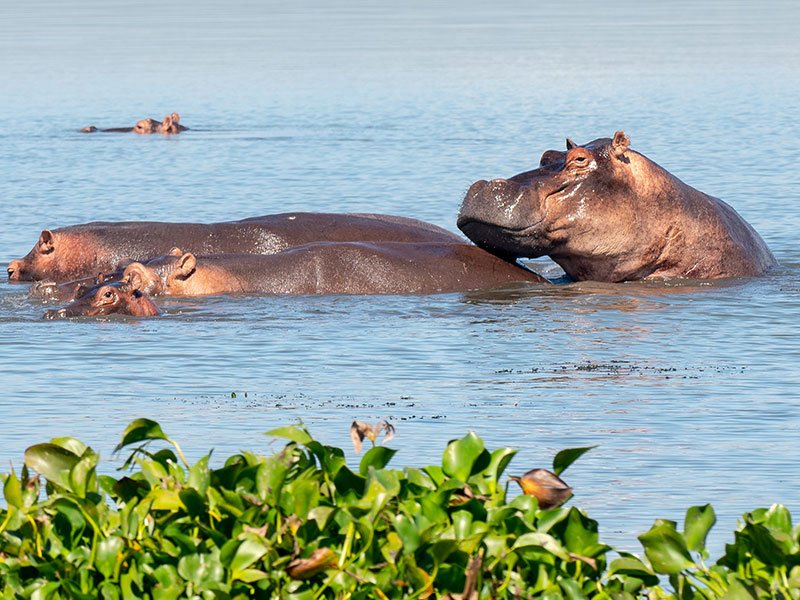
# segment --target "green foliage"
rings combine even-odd
[[[153,420],[139,419],[127,426],[118,449],[134,447],[124,464],[131,471],[118,478],[97,474],[98,454],[74,438],[59,438],[29,448],[19,477],[13,470],[2,478],[6,509],[0,509],[0,594],[4,598],[154,598],[355,598],[620,598],[800,598],[800,545],[788,511],[781,505],[747,514],[722,558],[706,567],[705,538],[716,520],[711,506],[689,508],[682,533],[674,522],[659,520],[641,538],[645,558],[619,552],[611,563],[613,550],[599,540],[598,524],[575,506],[541,510],[533,496],[507,497],[505,471],[516,452],[509,448],[489,450],[473,432],[447,445],[440,465],[399,470],[386,467],[396,451],[376,445],[362,456],[357,471],[349,469],[342,450],[319,443],[303,427],[283,427],[269,433],[289,441],[277,454],[266,456],[242,452],[211,468],[210,453],[190,466],[179,447]],[[589,449],[581,448],[559,452],[552,466],[559,474]],[[153,442],[167,447],[151,452]]]

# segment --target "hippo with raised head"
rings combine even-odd
[[[292,248],[270,255],[234,255],[196,256],[191,253],[161,257],[145,263],[132,263],[124,269],[123,279],[139,290],[150,295],[194,296],[239,293],[287,294],[416,294],[458,292],[499,287],[516,283],[549,283],[545,279],[527,269],[505,261],[473,245],[432,243],[420,244],[380,242],[318,242]]]
[[[11,262],[7,267],[9,281],[32,281],[46,279],[62,282],[113,271],[126,262],[143,260],[167,254],[176,246],[197,254],[245,253],[252,254],[270,254],[295,246],[318,241],[361,241],[463,243],[462,238],[440,227],[414,219],[394,216],[367,214],[286,213],[213,224],[146,222],[97,222],[43,231],[36,245],[25,257]]]
[[[132,127],[111,128],[99,129],[92,125],[82,128],[80,131],[84,133],[103,132],[133,132],[139,134],[176,134],[189,129],[180,124],[180,115],[174,112],[170,115],[165,116],[162,122],[150,118],[146,118],[139,121]]]
[[[45,313],[44,318],[49,319],[83,316],[103,316],[113,314],[119,314],[140,317],[156,316],[160,314],[159,309],[148,296],[124,281],[120,281],[109,284],[98,285],[85,293],[79,298],[63,308],[56,310],[50,310]]]
[[[567,152],[548,150],[542,156],[539,168],[504,179],[476,182],[468,190],[458,218],[458,226],[475,244],[506,258],[550,256],[572,279],[617,282],[650,278],[674,278],[710,279],[761,275],[776,265],[776,260],[759,234],[726,203],[690,187],[644,156],[629,148],[629,138],[619,130],[612,138],[601,138],[580,146],[567,139]]]

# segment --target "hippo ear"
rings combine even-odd
[[[196,257],[191,253],[185,253],[177,261],[174,272],[175,276],[181,279],[186,279],[192,275],[196,268]]]
[[[54,249],[54,237],[53,233],[49,230],[43,230],[40,235],[38,243],[38,249],[39,253],[43,254],[47,254],[51,253]]]
[[[622,131],[616,131],[613,138],[611,146],[612,146],[612,154],[618,158],[623,158],[625,153],[628,149],[630,144],[630,138]]]
[[[171,116],[173,123],[178,124],[180,120],[180,116],[177,112],[173,112],[171,115]]]
[[[125,281],[127,282],[131,289],[138,291],[142,290],[144,286],[144,282],[141,273],[136,269],[126,269]]]
[[[170,132],[173,126],[173,121],[172,116],[168,115],[166,116],[165,116],[161,124],[161,130],[164,132]]]
[[[183,251],[178,247],[174,247],[169,251],[168,256],[178,256],[178,257],[183,255]]]
[[[566,147],[567,151],[571,150],[577,147],[578,146],[571,138],[567,138],[566,141]]]

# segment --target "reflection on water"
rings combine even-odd
[[[0,240],[0,262],[26,254],[43,228],[96,220],[138,219],[216,221],[293,210],[376,212],[414,216],[453,229],[459,202],[473,180],[514,174],[534,166],[543,149],[562,146],[566,135],[583,142],[625,128],[634,146],[692,185],[729,202],[759,230],[783,265],[775,274],[754,281],[523,286],[487,292],[403,297],[243,297],[163,300],[164,317],[155,320],[109,319],[44,322],[45,304],[28,299],[26,286],[0,283],[0,409],[4,419],[0,463],[19,465],[24,447],[60,434],[81,437],[109,458],[123,428],[133,417],[156,417],[195,459],[214,446],[218,455],[271,445],[261,432],[302,419],[323,442],[347,447],[350,421],[389,418],[396,426],[397,465],[437,461],[446,441],[475,428],[491,446],[520,447],[513,471],[546,465],[562,447],[599,445],[568,471],[577,502],[601,522],[605,539],[631,549],[655,516],[680,520],[687,506],[713,501],[720,521],[711,546],[720,549],[740,512],[779,500],[797,511],[800,496],[796,487],[799,369],[797,206],[800,200],[795,164],[800,142],[793,132],[799,107],[794,3],[690,2],[634,6],[621,2],[559,5],[461,3],[457,12],[442,3],[306,3],[292,7],[253,3],[173,5],[11,1],[0,6],[0,48],[6,112],[0,112],[0,188],[6,225]],[[192,130],[174,138],[79,134],[85,124],[123,124],[174,110]],[[560,270],[547,260],[536,260],[533,267],[560,282]]]

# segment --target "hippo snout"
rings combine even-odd
[[[69,316],[68,311],[64,308],[54,310],[47,310],[44,315],[44,318],[49,320],[62,318],[66,318]]]
[[[10,262],[7,268],[7,272],[9,281],[18,281],[21,276],[21,263],[18,259]]]

